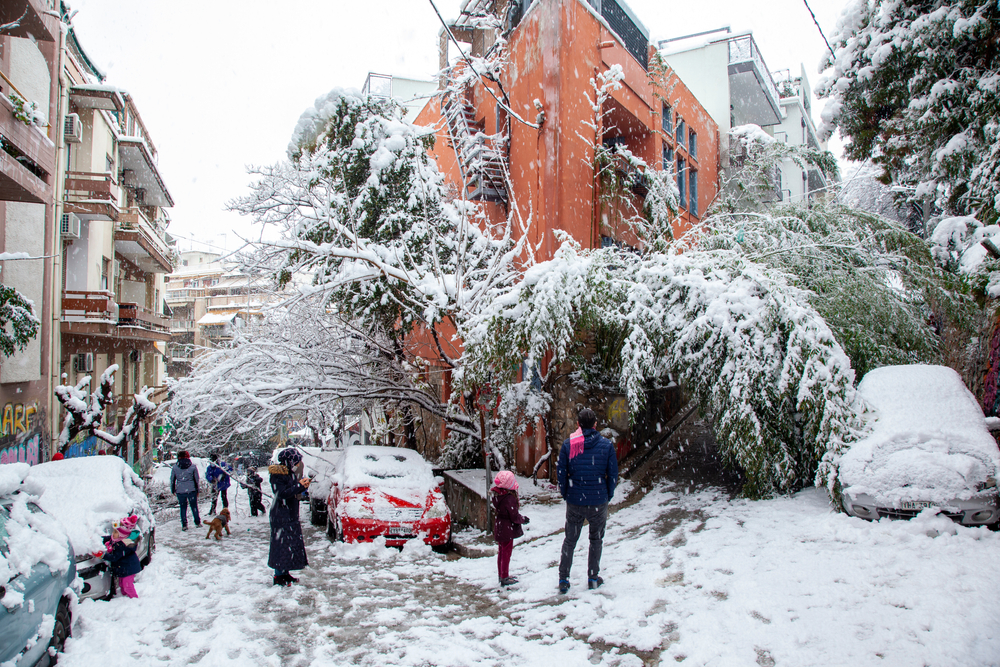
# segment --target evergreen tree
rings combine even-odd
[[[835,56],[826,63],[828,72],[817,88],[817,94],[830,100],[823,113],[822,133],[828,136],[837,128],[847,140],[846,157],[858,161],[870,158],[884,169],[883,178],[908,189],[915,200],[926,200],[954,213],[975,215],[982,221],[994,222],[1000,212],[1000,8],[996,2],[977,0],[855,0],[843,13],[835,39]]]

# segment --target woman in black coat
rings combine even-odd
[[[279,465],[269,465],[270,482],[273,493],[273,498],[269,516],[270,520],[270,545],[268,566],[275,570],[273,581],[274,585],[287,586],[299,580],[289,574],[289,570],[300,570],[308,565],[301,525],[299,518],[299,496],[307,490],[310,481],[307,477],[300,480],[294,479],[293,470],[301,460],[301,455],[294,448],[287,448],[278,453]]]

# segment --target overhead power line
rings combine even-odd
[[[831,54],[831,55],[835,57],[835,53],[824,33],[816,17],[807,0],[803,0],[804,3],[811,16],[813,21],[817,28],[827,47]]]

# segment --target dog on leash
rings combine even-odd
[[[210,527],[205,539],[209,539],[214,531],[215,533],[215,539],[220,541],[223,528],[226,530],[227,535],[232,535],[228,525],[231,519],[231,516],[228,508],[223,508],[219,514],[211,521],[203,521],[203,524]]]

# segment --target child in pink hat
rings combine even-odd
[[[130,598],[138,598],[134,585],[134,576],[140,572],[142,568],[141,564],[136,554],[137,544],[140,534],[137,528],[138,516],[131,515],[113,523],[110,539],[105,542],[105,551],[99,555],[103,560],[108,561],[112,575],[117,579],[120,590]]]
[[[509,576],[509,565],[512,553],[514,539],[523,535],[522,525],[529,523],[529,519],[519,514],[518,483],[513,473],[509,471],[501,471],[495,477],[492,489],[492,503],[494,510],[493,535],[499,546],[497,562],[500,585],[504,587],[517,583],[517,578]]]

